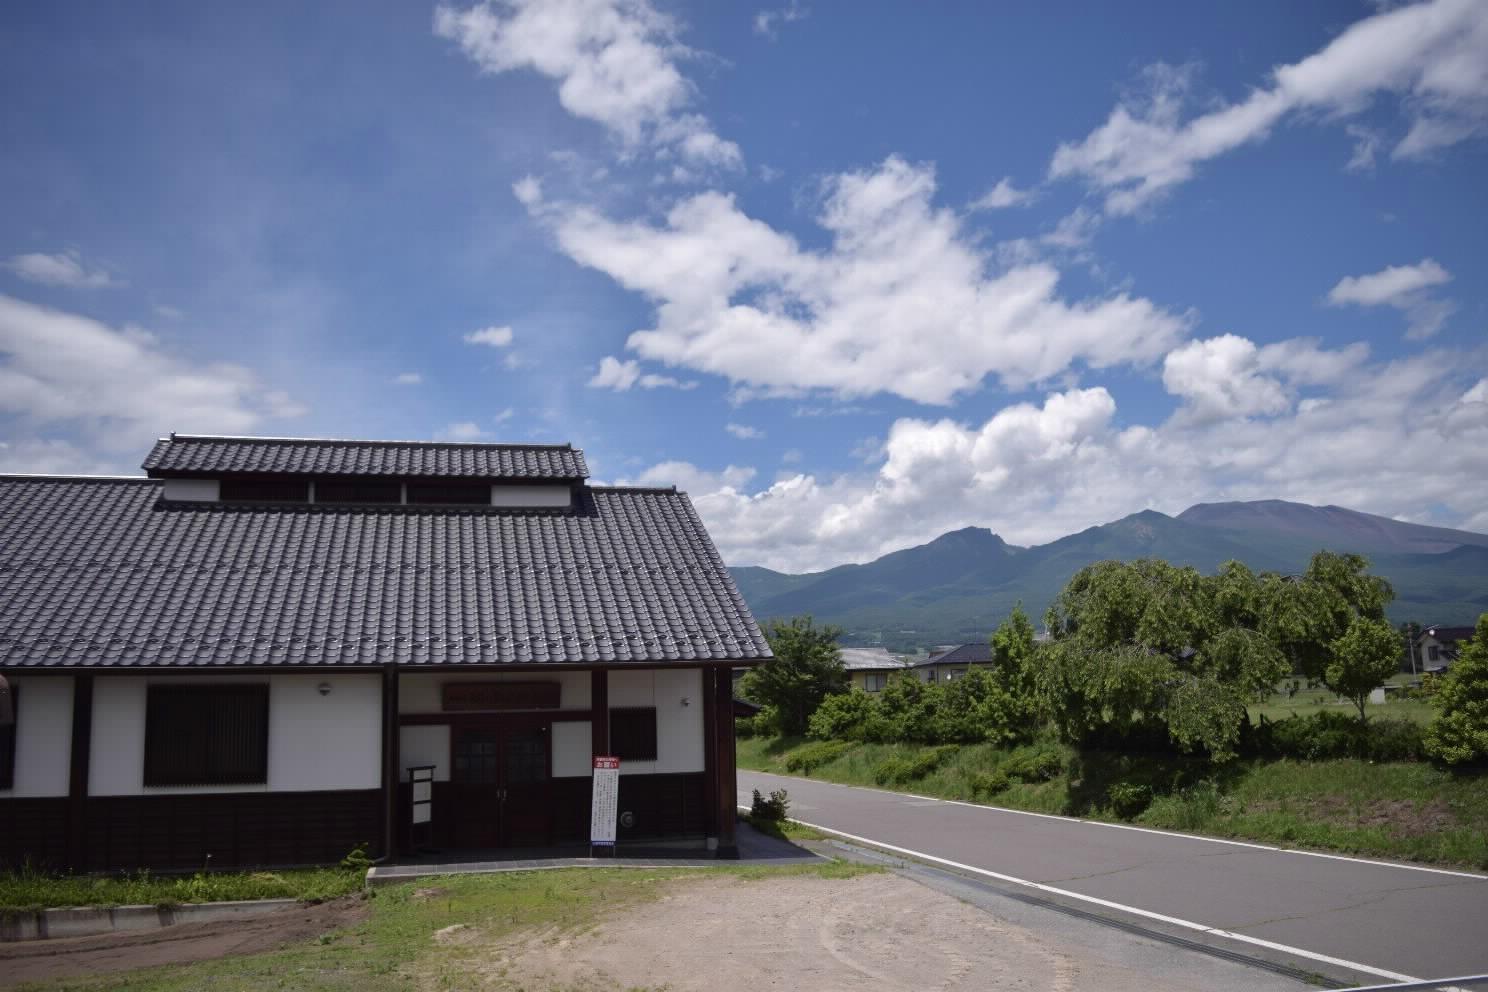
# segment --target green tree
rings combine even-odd
[[[837,643],[842,631],[836,626],[817,627],[810,616],[798,616],[788,621],[772,620],[765,632],[774,657],[750,670],[741,681],[741,690],[749,699],[776,710],[781,733],[800,736],[806,732],[810,716],[829,694],[844,692],[849,686],[849,677],[843,667]]]
[[[993,689],[981,704],[986,739],[1005,746],[1021,743],[1032,738],[1043,718],[1043,706],[1037,683],[1036,643],[1034,625],[1019,603],[993,633],[991,640]]]
[[[1272,600],[1286,601],[1276,590],[1239,563],[1226,563],[1214,577],[1154,559],[1131,562],[1100,561],[1075,575],[1045,617],[1054,640],[1042,651],[1035,678],[1051,716],[1066,738],[1080,744],[1168,740],[1187,750],[1207,750],[1217,761],[1231,758],[1246,718],[1245,702],[1267,691],[1287,672],[1287,660],[1272,629]]]
[[[1428,727],[1425,737],[1425,747],[1428,754],[1449,765],[1468,765],[1488,761],[1488,612],[1479,617],[1473,637],[1460,649],[1458,658],[1441,681],[1434,699],[1441,711]]]
[[[1385,620],[1354,616],[1343,634],[1328,645],[1329,661],[1323,673],[1324,684],[1332,691],[1352,701],[1358,709],[1361,724],[1367,719],[1366,703],[1371,692],[1397,671],[1399,663],[1400,641],[1395,629]]]

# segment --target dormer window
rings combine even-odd
[[[323,478],[316,480],[314,499],[317,504],[398,504],[402,502],[402,483],[398,480],[391,480],[376,478]]]
[[[309,501],[309,484],[307,479],[291,477],[274,477],[256,478],[223,478],[220,482],[220,499],[224,502],[269,503],[305,503]]]

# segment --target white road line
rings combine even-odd
[[[1043,892],[1069,898],[1203,933],[1247,943],[1311,960],[1347,968],[1400,982],[1416,982],[1422,979],[1359,963],[1186,920],[981,868],[965,864],[828,827],[792,818],[793,822],[826,833],[856,841],[921,860],[954,868]]]
[[[1015,809],[948,799],[939,799],[942,803],[986,811],[998,812],[1143,833],[1266,851],[1465,878],[1483,881],[1488,879],[1488,875],[1410,864],[1371,859],[1198,835],[1178,831],[1166,830]],[[919,799],[934,798],[865,786],[856,786],[810,779],[800,779],[817,784]],[[790,779],[799,778],[774,773],[743,770],[750,773]]]

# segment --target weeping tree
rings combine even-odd
[[[1074,743],[1109,742],[1113,739],[1167,741],[1187,751],[1204,751],[1220,762],[1233,757],[1246,717],[1246,703],[1264,694],[1289,670],[1288,660],[1268,622],[1266,584],[1240,562],[1228,562],[1212,577],[1155,559],[1130,562],[1107,561],[1088,566],[1077,573],[1045,615],[1052,637],[1036,675],[1040,692],[1063,735]]]

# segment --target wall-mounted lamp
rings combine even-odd
[[[317,685],[317,690],[321,696],[327,696],[331,691],[332,687],[329,682],[322,682]]]
[[[681,697],[680,703],[682,707],[686,707],[690,705],[689,697]]]

